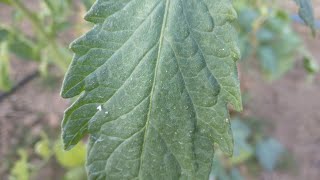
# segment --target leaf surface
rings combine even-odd
[[[227,106],[228,101],[239,111],[242,107],[235,60],[239,59],[240,54],[236,43],[237,34],[230,22],[237,17],[230,0],[97,0],[84,19],[97,24],[92,30],[74,42],[71,47],[75,54],[73,61],[65,78],[62,90],[62,97],[69,98],[81,95],[65,113],[63,124],[63,140],[66,149],[70,149],[86,134],[90,133],[90,139],[87,160],[88,179],[208,179],[213,157],[213,146],[216,142],[224,152],[231,154],[233,150],[233,143]]]

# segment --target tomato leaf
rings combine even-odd
[[[230,0],[101,0],[97,0],[84,19],[97,24],[92,30],[74,42],[70,47],[75,53],[73,61],[65,78],[61,94],[65,98],[71,98],[80,95],[76,102],[65,112],[63,123],[63,141],[66,149],[71,149],[85,134],[90,134],[89,146],[87,160],[88,179],[208,179],[212,163],[214,142],[225,152],[232,155],[233,145],[227,103],[230,102],[237,111],[242,109],[241,98],[236,66],[236,61],[240,55],[237,43],[237,33],[230,23],[237,17]]]

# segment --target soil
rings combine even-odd
[[[242,78],[245,82],[251,97],[245,110],[245,113],[258,117],[273,124],[275,128],[272,132],[272,136],[278,139],[292,153],[294,158],[298,165],[298,171],[294,173],[285,171],[283,172],[263,172],[259,179],[268,180],[299,180],[303,179],[312,180],[318,180],[320,176],[320,78],[318,74],[312,83],[306,82],[306,75],[302,67],[301,58],[297,56],[297,62],[295,68],[293,69],[281,79],[270,83],[266,82],[259,76],[244,72],[241,72]],[[38,78],[25,86],[4,101],[0,103],[0,179],[5,178],[4,174],[8,174],[7,166],[17,159],[15,155],[20,147],[24,144],[33,144],[39,137],[42,130],[51,133],[59,132],[63,112],[68,106],[70,102],[61,98],[59,94],[60,89],[61,79],[49,88],[44,81]],[[31,62],[21,61],[17,57],[13,57],[11,63],[13,80],[18,81],[30,73],[36,70],[37,65]],[[320,34],[316,38],[312,38],[309,31],[306,27],[300,25],[296,25],[295,30],[301,34],[308,48],[320,64]],[[55,167],[51,167],[42,173],[43,177],[50,177],[54,180]],[[316,16],[320,18],[320,1],[317,0],[313,2],[316,6]],[[8,15],[6,8],[0,5],[0,19]]]

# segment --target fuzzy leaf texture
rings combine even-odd
[[[239,83],[237,75],[236,62],[240,55],[237,45],[237,33],[230,23],[235,20],[237,15],[230,0],[98,0],[85,16],[86,20],[96,24],[92,30],[72,43],[71,49],[76,53],[64,81],[62,92],[63,98],[70,98],[80,95],[70,108],[66,110],[63,122],[63,139],[65,148],[69,149],[80,141],[86,134],[90,135],[86,165],[89,179],[137,179],[141,180],[188,179],[207,180],[211,169],[213,154],[213,147],[216,142],[225,153],[232,154],[233,146],[227,103],[231,103],[237,111],[242,109]]]

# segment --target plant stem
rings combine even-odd
[[[34,28],[40,35],[44,40],[46,40],[49,46],[52,50],[54,58],[54,60],[59,67],[65,72],[67,69],[70,61],[69,59],[71,58],[66,57],[59,49],[58,43],[55,40],[55,39],[46,32],[38,17],[27,8],[24,4],[19,1],[21,0],[12,0],[12,5],[19,10],[25,15],[25,17],[29,19],[31,23]]]

